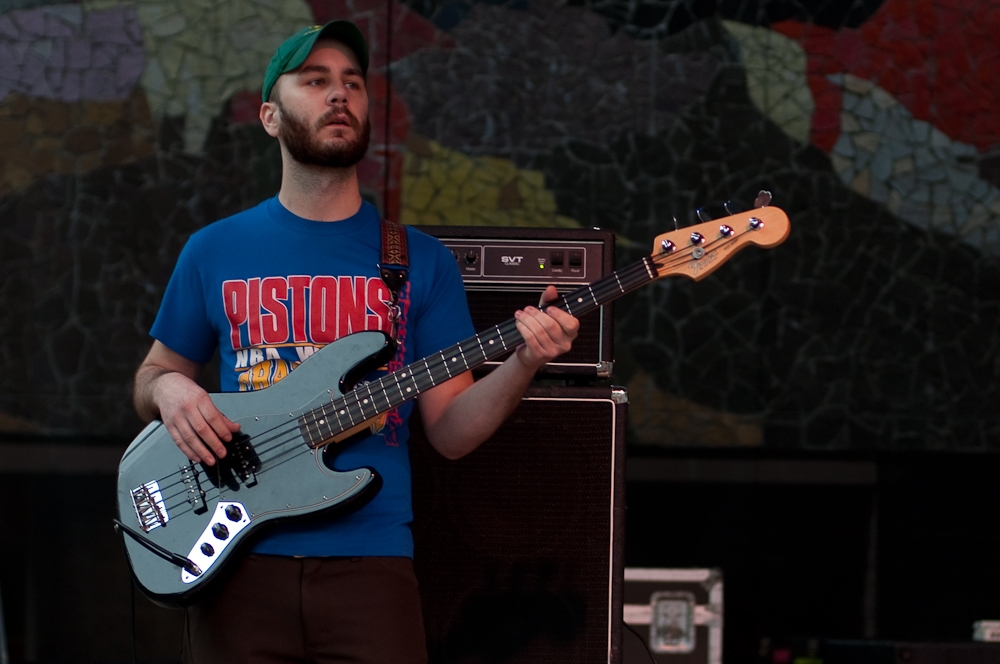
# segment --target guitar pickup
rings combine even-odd
[[[130,491],[136,515],[142,530],[147,533],[158,527],[165,526],[170,519],[157,481],[151,481]]]
[[[229,462],[234,473],[242,481],[244,485],[249,487],[257,484],[256,472],[260,466],[260,460],[250,441],[250,437],[244,434],[236,434],[228,447],[230,454]]]

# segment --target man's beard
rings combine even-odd
[[[332,109],[323,115],[312,130],[306,121],[288,111],[278,102],[282,117],[281,134],[286,148],[293,159],[302,164],[338,168],[347,168],[360,162],[366,155],[370,140],[371,127],[367,116],[360,123],[355,116],[345,109]],[[350,119],[351,127],[357,135],[356,139],[346,143],[332,144],[322,143],[314,134],[328,123],[329,117],[336,113],[345,113]]]

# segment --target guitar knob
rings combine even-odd
[[[225,513],[227,517],[230,521],[237,522],[242,519],[242,512],[238,506],[234,505],[230,505],[225,508]]]
[[[226,540],[229,536],[229,530],[223,523],[217,523],[212,526],[212,532],[215,537],[220,540]]]
[[[215,551],[211,544],[206,542],[201,545],[200,549],[202,553],[206,556],[210,557],[214,555]]]

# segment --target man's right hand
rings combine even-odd
[[[219,411],[206,391],[193,380],[200,374],[202,366],[176,353],[158,341],[154,341],[153,347],[136,373],[134,399],[137,412],[147,422],[158,416],[179,448],[191,461],[200,461],[213,466],[217,458],[226,457],[225,444],[240,427]]]

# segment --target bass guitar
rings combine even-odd
[[[500,356],[523,342],[512,318],[451,347],[355,388],[356,382],[391,358],[394,348],[391,338],[379,331],[354,333],[323,347],[277,384],[256,392],[212,394],[213,403],[242,429],[227,446],[227,456],[211,467],[187,460],[159,420],[152,422],[130,443],[120,462],[117,483],[118,530],[134,580],[146,595],[163,606],[183,606],[195,601],[260,529],[286,520],[309,517],[355,507],[372,497],[382,482],[371,467],[345,472],[331,470],[322,458],[335,444],[367,428],[373,419],[438,384]],[[568,293],[548,304],[578,317],[662,277],[681,274],[700,281],[746,245],[768,248],[782,243],[790,231],[788,217],[762,194],[757,209],[657,236],[650,255],[599,280]]]

